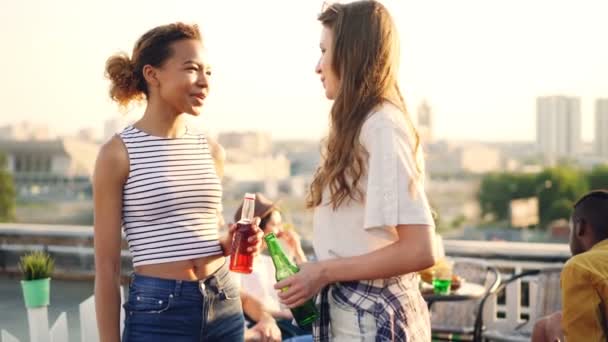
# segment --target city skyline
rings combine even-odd
[[[595,144],[595,152],[599,155],[603,157],[608,157],[608,97],[603,99],[598,99],[595,104],[595,137],[596,135]]]
[[[6,81],[0,87],[4,112],[0,117],[0,126],[24,120],[49,125],[52,131],[61,134],[74,133],[83,128],[94,128],[101,137],[105,121],[120,114],[107,95],[108,81],[103,78],[103,65],[110,55],[119,51],[130,51],[135,40],[150,27],[178,20],[199,24],[209,48],[215,75],[210,97],[201,117],[194,123],[213,133],[250,130],[271,132],[273,139],[296,138],[319,139],[326,132],[329,105],[314,70],[319,54],[318,42],[320,26],[315,19],[323,1],[284,2],[277,0],[229,3],[184,1],[181,6],[154,8],[142,1],[120,3],[116,0],[93,4],[64,0],[48,3],[41,0],[0,3],[0,37],[13,52],[0,56]],[[608,7],[603,1],[516,1],[500,3],[477,0],[465,0],[457,3],[386,0],[387,5],[395,17],[402,41],[401,84],[411,116],[416,116],[416,108],[425,99],[433,110],[434,136],[438,139],[472,139],[482,141],[535,141],[535,103],[538,96],[563,95],[581,97],[582,141],[594,140],[594,101],[608,96],[608,48],[602,43],[608,24],[602,17]],[[137,117],[140,109],[134,109],[128,118]]]
[[[27,140],[28,136],[35,140],[40,140],[73,137],[100,142],[104,142],[112,135],[119,132],[137,119],[139,114],[128,113],[109,118],[100,123],[101,127],[77,126],[70,130],[57,131],[51,122],[45,122],[39,123],[26,120],[0,121],[0,133],[9,134],[10,139]],[[489,138],[476,139],[475,137],[441,136],[435,132],[435,115],[427,100],[423,100],[415,110],[410,109],[410,114],[414,120],[420,120],[420,108],[430,109],[431,125],[417,123],[418,132],[421,136],[431,134],[431,140],[425,143],[443,141],[464,142],[499,143],[515,142],[520,143],[533,143],[539,146],[539,133],[548,129],[538,129],[538,108],[536,108],[536,118],[531,119],[536,122],[534,135],[530,137],[512,137],[493,139]],[[602,141],[606,139],[606,135],[600,133],[606,127],[606,105],[608,98],[596,98],[593,103],[593,107],[589,109],[592,113],[587,131],[593,131],[593,135],[584,134],[585,128],[579,121],[578,125],[581,132],[578,150],[587,144],[593,144],[593,152],[603,155],[606,148],[606,142],[599,143],[598,138]],[[240,134],[255,133],[268,134],[272,141],[307,141],[311,142],[321,140],[324,136],[273,136],[271,130],[263,128],[228,128],[224,130],[215,130],[211,127],[199,126],[200,118],[188,118],[187,125],[199,132],[208,132],[214,139],[223,134]],[[578,114],[579,120],[586,121],[584,113],[580,113],[581,99],[575,96],[557,95],[537,96],[536,103],[539,99],[548,98],[574,98],[578,100]],[[597,106],[600,102],[602,105],[601,109]],[[599,114],[603,114],[601,120]]]
[[[575,157],[581,152],[581,108],[580,99],[576,97],[558,96],[537,97],[537,142],[539,149],[547,158],[566,157]]]

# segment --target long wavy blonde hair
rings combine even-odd
[[[323,189],[329,188],[329,202],[334,210],[346,201],[364,201],[364,196],[358,184],[366,171],[367,153],[358,140],[362,126],[368,115],[376,107],[387,101],[393,104],[401,110],[406,119],[414,148],[413,152],[416,163],[415,174],[410,185],[410,192],[414,193],[415,186],[422,177],[423,171],[419,136],[406,110],[405,103],[397,82],[399,61],[399,46],[396,27],[387,9],[380,2],[364,0],[345,4],[333,4],[323,11],[318,18],[321,23],[333,32],[333,58],[331,65],[340,82],[336,97],[330,112],[330,128],[329,133],[323,144],[321,165],[316,172],[308,193],[307,204],[309,208],[319,206],[323,200]]]

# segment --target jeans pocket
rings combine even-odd
[[[227,277],[222,285],[220,292],[220,296],[221,300],[240,300],[240,286],[238,282],[231,276]]]
[[[170,308],[173,299],[173,295],[169,293],[164,293],[159,291],[143,290],[137,289],[130,292],[128,301],[125,304],[125,309],[130,312],[139,313],[157,314],[166,311]]]

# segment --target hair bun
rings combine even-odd
[[[135,69],[131,60],[127,54],[123,53],[119,53],[110,57],[106,62],[105,75],[111,82],[110,93],[110,97],[115,101],[122,105],[126,105],[133,99],[139,98],[143,95],[142,91],[138,89],[138,80],[135,74]]]

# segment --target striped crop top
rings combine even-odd
[[[202,135],[186,133],[180,138],[163,138],[149,135],[132,126],[128,126],[119,135],[127,148],[130,166],[129,175],[123,189],[122,225],[133,261],[134,266],[170,262],[222,254],[218,236],[218,224],[217,211],[221,205],[222,189],[209,148],[206,138]]]

